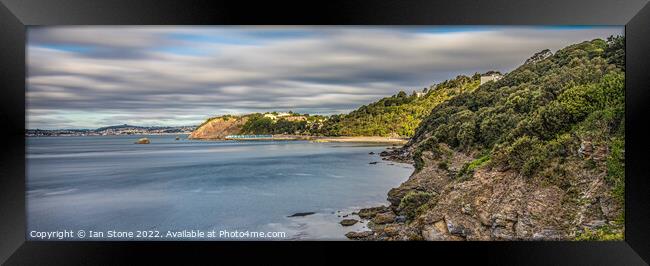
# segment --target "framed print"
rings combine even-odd
[[[491,264],[648,264],[648,181],[643,167],[647,142],[644,132],[648,79],[647,28],[650,12],[645,1],[555,1],[551,3],[496,1],[492,2],[360,1],[244,4],[231,2],[119,1],[2,1],[2,103],[3,143],[1,207],[3,211],[1,259],[8,265],[41,264],[126,264],[147,256],[165,260],[192,255],[199,259],[231,256],[279,264],[299,255],[313,257],[326,252],[342,256],[394,253],[397,261],[435,254],[439,256],[483,258]]]

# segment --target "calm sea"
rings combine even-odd
[[[359,208],[386,204],[386,193],[407,179],[414,169],[409,165],[382,161],[378,154],[388,146],[335,143],[314,143],[303,141],[263,141],[257,142],[207,141],[175,140],[175,136],[148,136],[152,144],[144,145],[133,144],[140,136],[90,136],[86,137],[27,137],[27,223],[29,239],[39,239],[34,232],[73,231],[75,236],[63,240],[83,239],[76,235],[81,229],[86,233],[83,240],[203,240],[262,239],[254,236],[255,232],[285,232],[283,237],[263,238],[269,240],[310,239],[344,239],[345,232],[365,230],[365,224],[359,223],[348,228],[339,224],[341,219],[357,217],[350,214]],[[177,233],[182,230],[199,232],[235,233],[236,237],[197,238],[180,236],[168,237],[167,232]],[[152,231],[163,238],[108,238],[108,233],[115,235]],[[299,212],[314,212],[315,214],[299,217],[286,217]],[[90,231],[103,233],[103,237],[90,238]]]

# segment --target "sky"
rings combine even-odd
[[[168,126],[197,125],[210,116],[258,112],[285,111],[325,115],[349,112],[363,105],[403,90],[409,93],[462,74],[467,75],[495,70],[505,73],[514,69],[535,53],[545,49],[555,51],[573,43],[616,35],[623,35],[623,27],[605,26],[427,26],[359,27],[341,26],[99,26],[33,26],[28,28],[27,59],[27,129],[95,128],[110,125],[126,124],[148,126]]]

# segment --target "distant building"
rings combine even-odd
[[[292,116],[292,114],[283,112],[279,112],[281,113],[268,113],[264,114],[265,119],[266,118],[269,118],[275,120],[276,120],[283,117],[288,117]]]
[[[415,93],[416,97],[422,97],[426,95],[426,93],[424,92],[417,92]]]
[[[480,77],[480,85],[482,85],[487,82],[492,81],[496,81],[500,80],[503,76],[499,74],[493,73],[495,74],[485,75]]]

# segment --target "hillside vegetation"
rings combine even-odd
[[[415,162],[416,171],[409,180],[389,193],[392,210],[397,215],[405,215],[409,220],[405,225],[399,224],[374,226],[374,239],[600,239],[605,240],[622,239],[624,222],[624,156],[625,152],[624,83],[624,37],[611,37],[606,40],[597,39],[569,46],[553,54],[547,51],[537,54],[498,81],[488,82],[475,89],[465,91],[435,106],[422,122],[407,145],[390,153],[391,158]],[[411,201],[414,195],[427,195],[426,200]]]
[[[434,107],[455,96],[475,90],[480,84],[480,74],[477,73],[471,76],[462,75],[425,89],[419,94],[414,91],[409,95],[403,91],[391,96],[383,98],[375,102],[362,106],[348,114],[340,114],[328,116],[303,114],[290,112],[290,116],[273,119],[265,116],[272,113],[254,113],[241,116],[247,118],[247,122],[242,128],[240,134],[284,134],[326,136],[371,136],[394,137],[410,137],[414,135],[416,129]],[[231,118],[236,116],[227,115],[207,119],[199,128],[205,125],[214,118]]]
[[[276,112],[258,113],[254,113],[243,115],[227,115],[211,117],[196,128],[190,138],[201,139],[223,139],[226,135],[249,134],[279,134],[302,135],[314,135],[322,126],[327,117],[319,115],[300,114],[291,112],[284,114],[280,114]]]
[[[616,150],[615,143],[624,141],[624,73],[617,56],[623,49],[621,39],[612,39],[608,42],[598,39],[570,46],[559,51],[554,55],[534,63],[525,64],[508,74],[501,80],[484,84],[475,91],[464,93],[435,108],[418,129],[410,145],[418,147],[414,155],[416,163],[420,162],[421,154],[425,150],[434,151],[439,144],[444,144],[459,151],[474,152],[491,158],[491,165],[514,169],[527,176],[541,175],[543,170],[556,158],[569,156],[572,149],[582,140],[588,139],[592,146],[608,146],[608,150]]]
[[[322,130],[318,133],[322,135],[339,136],[382,136],[409,137],[413,136],[422,119],[427,116],[433,107],[456,95],[472,91],[477,88],[480,82],[480,75],[476,74],[471,77],[461,75],[454,79],[443,82],[423,91],[423,95],[419,96],[415,91],[410,95],[402,91],[394,95],[360,107],[348,114],[331,116],[324,124]]]

